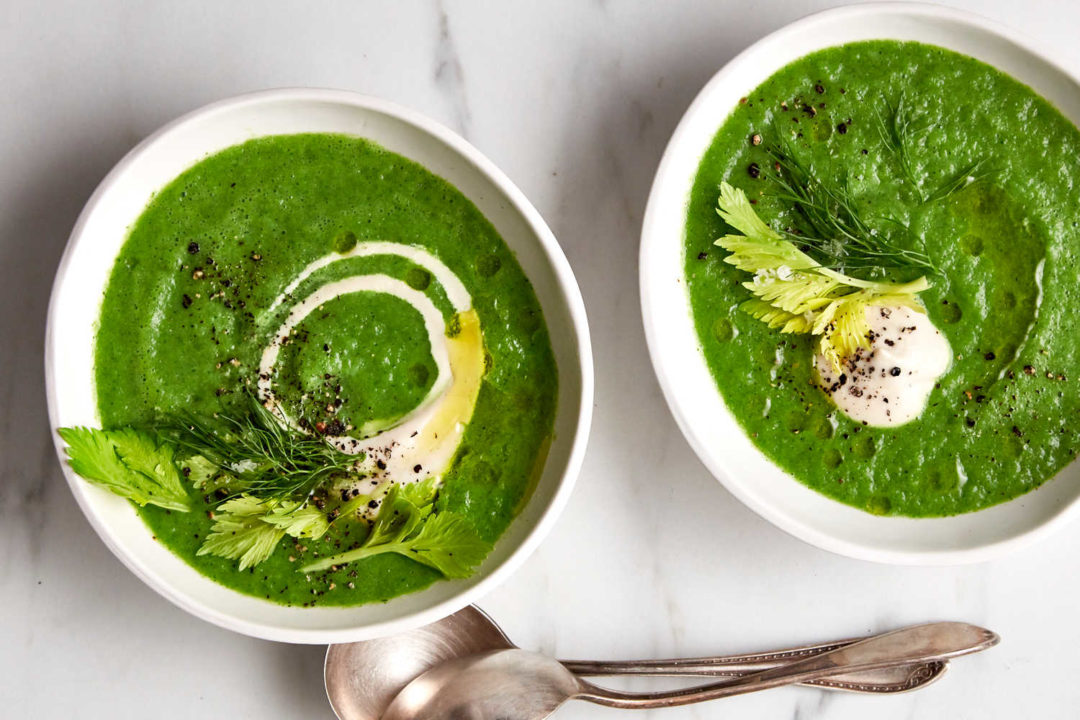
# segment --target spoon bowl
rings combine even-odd
[[[357,643],[330,645],[325,659],[324,674],[327,696],[334,711],[341,720],[377,720],[403,688],[414,679],[442,663],[461,657],[514,647],[498,626],[484,613],[473,605],[437,622],[395,635]]]
[[[493,651],[472,656],[460,657],[439,665],[408,684],[395,698],[382,716],[382,720],[501,720],[507,718],[518,720],[539,720],[547,717],[569,699],[583,692],[589,685],[577,677],[556,660],[540,654],[518,649]]]

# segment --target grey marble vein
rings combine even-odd
[[[454,128],[465,137],[469,137],[472,120],[466,90],[464,68],[452,33],[450,19],[443,2],[439,0],[438,5],[438,35],[435,47],[435,65],[434,77],[436,85],[450,104]]]

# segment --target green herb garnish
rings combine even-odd
[[[902,93],[895,102],[884,98],[885,112],[876,111],[878,131],[883,143],[893,154],[896,159],[905,180],[919,196],[920,200],[925,201],[926,197],[921,187],[922,183],[916,177],[911,157],[911,145],[932,129],[933,124],[926,115],[916,115],[906,103]]]
[[[242,571],[264,561],[272,554],[278,543],[286,534],[298,538],[319,538],[329,529],[329,522],[322,512],[306,503],[293,502],[275,503],[244,494],[220,505],[214,513],[214,525],[196,555],[213,555],[239,561],[238,569]]]
[[[994,173],[983,160],[979,160],[962,167],[944,180],[938,188],[927,195],[924,202],[929,203],[941,201],[949,197],[970,185],[985,179]]]
[[[726,223],[742,233],[725,235],[714,243],[731,253],[723,261],[754,275],[753,280],[742,283],[755,297],[742,303],[740,309],[784,333],[812,334],[820,336],[820,351],[839,373],[842,360],[869,346],[869,326],[865,317],[865,308],[872,305],[905,306],[921,312],[926,312],[915,295],[930,286],[925,276],[906,284],[863,280],[846,275],[824,266],[761,220],[743,192],[724,182],[721,186],[717,212]]]
[[[361,458],[343,453],[320,437],[287,426],[254,399],[247,414],[218,413],[211,419],[188,414],[159,432],[124,429],[108,431],[81,427],[60,429],[74,471],[89,481],[141,505],[151,504],[172,510],[188,511],[192,507],[178,466],[182,467],[190,485],[210,498],[216,490],[222,498],[211,514],[214,522],[197,555],[211,555],[236,560],[241,571],[267,560],[284,537],[321,539],[340,518],[361,522],[358,512],[373,500],[367,495],[349,497],[330,507],[313,495],[358,479],[356,464]],[[433,480],[390,488],[361,547],[304,566],[303,572],[320,570],[385,553],[396,553],[433,568],[450,578],[466,577],[484,558],[491,547],[462,514],[435,509],[439,485]],[[177,456],[188,456],[178,464]]]
[[[356,471],[356,465],[364,456],[344,453],[318,436],[288,427],[252,395],[245,412],[237,414],[218,412],[212,419],[188,413],[182,414],[170,424],[165,433],[182,451],[216,467],[217,471],[233,478],[228,485],[266,500],[303,499],[317,488]],[[200,469],[200,476],[205,474],[205,464]]]
[[[148,504],[184,512],[191,510],[191,503],[174,461],[174,450],[169,444],[160,442],[155,434],[128,428],[110,431],[105,431],[82,427],[59,428],[60,437],[68,444],[66,450],[72,469],[86,480],[144,507]]]
[[[782,190],[774,196],[792,203],[806,222],[806,232],[786,235],[816,255],[819,264],[842,272],[846,270],[868,270],[880,273],[890,269],[934,271],[935,267],[925,252],[904,247],[892,242],[884,232],[871,226],[859,209],[846,181],[835,185],[827,181],[809,165],[803,162],[789,145],[774,149],[771,153],[780,172],[772,178]],[[893,219],[885,218],[906,232],[906,226]]]
[[[987,177],[992,174],[983,160],[977,160],[962,167],[948,177],[935,190],[927,191],[924,187],[926,178],[917,176],[912,156],[912,147],[923,140],[937,125],[924,114],[920,115],[912,111],[902,93],[895,102],[884,99],[885,112],[877,111],[876,116],[878,132],[884,145],[894,156],[904,179],[916,194],[922,203],[936,202],[944,199],[973,183]]]
[[[449,578],[466,578],[491,550],[490,543],[481,538],[471,523],[462,515],[452,512],[435,510],[436,487],[431,481],[413,485],[395,486],[385,498],[368,536],[359,548],[319,560],[300,568],[305,572],[318,571],[385,553],[395,553],[434,568]]]

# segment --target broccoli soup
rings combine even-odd
[[[974,511],[1014,498],[1039,486],[1078,456],[1080,422],[1080,287],[1080,199],[1073,188],[1080,175],[1080,131],[1031,89],[980,61],[934,46],[872,40],[821,50],[782,68],[733,108],[701,162],[688,205],[685,242],[685,276],[700,345],[724,402],[759,449],[800,482],[841,502],[878,514],[941,516]]]
[[[472,572],[527,500],[551,439],[557,388],[556,367],[542,311],[527,277],[495,229],[463,194],[422,166],[362,139],[330,133],[261,137],[205,158],[158,192],[129,232],[105,292],[96,339],[96,389],[102,429],[62,429],[76,473],[135,502],[155,537],[199,571],[233,589],[283,604],[347,605],[383,600]]]

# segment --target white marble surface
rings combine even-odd
[[[291,85],[339,87],[384,96],[427,113],[462,132],[516,181],[549,221],[577,272],[591,317],[598,373],[595,422],[589,454],[574,498],[549,540],[516,576],[482,603],[521,645],[564,656],[609,657],[699,654],[757,649],[874,631],[928,619],[962,618],[990,626],[1005,638],[1000,648],[957,664],[939,685],[909,696],[875,699],[792,688],[730,700],[711,707],[644,713],[643,718],[930,718],[1068,718],[1080,712],[1080,617],[1077,612],[1079,525],[1006,560],[974,567],[931,569],[885,567],[835,557],[791,539],[744,508],[715,482],[692,455],[665,408],[647,358],[638,309],[636,259],[639,224],[652,172],[680,115],[705,80],[746,44],[824,3],[778,0],[641,3],[561,1],[536,3],[186,2],[3,0],[0,8],[0,228],[0,717],[330,718],[321,683],[321,648],[272,644],[224,632],[188,616],[143,586],[98,541],[66,490],[48,438],[41,366],[46,299],[55,265],[77,212],[99,179],[128,148],[163,122],[209,101],[252,89]],[[1080,66],[1080,4],[1000,1],[959,3],[1018,27]],[[560,718],[609,718],[616,712],[574,704],[557,713]]]

